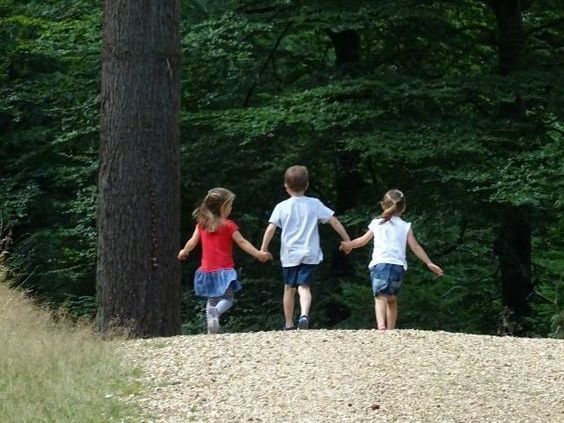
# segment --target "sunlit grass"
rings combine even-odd
[[[136,410],[121,400],[139,389],[130,379],[133,370],[124,368],[117,355],[115,342],[102,340],[94,334],[89,325],[71,323],[64,319],[54,320],[48,311],[35,306],[21,293],[8,288],[0,270],[0,422],[107,422],[135,420]]]

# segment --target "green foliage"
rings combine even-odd
[[[547,334],[552,337],[564,338],[564,264],[562,234],[564,227],[564,222],[560,219],[556,222],[549,222],[549,226],[543,237],[538,239],[534,247],[537,252],[535,263],[535,290],[531,302],[537,318],[532,318],[536,333]]]
[[[3,46],[0,93],[0,125],[2,131],[0,179],[3,185],[0,195],[3,220],[14,223],[17,229],[15,249],[12,255],[12,264],[23,273],[20,278],[27,288],[51,301],[60,302],[68,295],[94,294],[93,277],[95,246],[94,205],[96,162],[96,149],[98,134],[99,38],[101,11],[87,2],[48,2],[40,5],[35,2],[5,2],[6,10],[2,18],[2,38],[10,40]]]
[[[362,234],[371,218],[378,214],[378,201],[386,188],[401,187],[409,198],[406,219],[413,222],[415,233],[432,257],[447,270],[444,279],[435,279],[413,259],[400,298],[399,326],[484,333],[503,333],[506,319],[501,301],[499,265],[493,251],[501,207],[523,206],[532,212],[535,293],[529,298],[534,312],[529,318],[532,336],[562,336],[562,288],[563,250],[559,240],[564,235],[562,166],[564,155],[562,112],[562,13],[557,2],[533,2],[523,15],[527,38],[523,69],[509,76],[499,76],[496,19],[485,2],[401,1],[320,2],[183,0],[182,40],[184,56],[182,72],[182,173],[183,239],[194,227],[189,214],[210,187],[226,186],[238,194],[233,213],[244,235],[257,245],[273,205],[285,197],[281,180],[285,167],[300,162],[310,167],[310,192],[334,208],[343,193],[337,181],[344,172],[357,172],[362,178],[349,188],[359,194],[340,216],[354,236]],[[0,203],[3,221],[13,222],[16,243],[11,258],[21,274],[18,281],[53,303],[65,305],[77,315],[93,314],[96,242],[95,221],[96,148],[98,132],[101,9],[87,1],[23,2],[4,0],[0,3],[0,66]],[[314,292],[314,327],[373,327],[373,302],[366,269],[370,248],[353,253],[345,270],[340,268],[336,237],[324,228],[322,234],[326,261],[320,269]],[[223,326],[230,331],[274,329],[281,325],[282,285],[277,264],[260,265],[238,252],[236,258],[245,288]],[[183,268],[185,333],[202,332],[202,301],[191,295],[192,275],[198,264],[197,257]],[[328,34],[354,30],[360,41],[359,61],[336,65],[337,52]],[[345,169],[339,160],[346,155],[354,158]],[[525,113],[517,108],[519,97]]]

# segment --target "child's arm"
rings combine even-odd
[[[434,272],[438,276],[442,276],[444,272],[443,269],[438,266],[432,262],[421,245],[417,241],[411,228],[408,233],[407,241],[410,248],[417,257],[426,264],[430,271]]]
[[[269,260],[272,260],[272,256],[269,252],[265,251],[260,251],[254,247],[251,243],[244,238],[238,230],[233,233],[233,239],[243,251],[256,258],[261,262],[265,262]]]
[[[274,223],[269,223],[267,227],[263,236],[263,240],[261,246],[261,251],[265,251],[268,252],[268,248],[271,241],[276,231],[277,227]]]
[[[351,250],[356,248],[360,248],[366,245],[373,237],[372,231],[368,230],[365,234],[351,241],[345,241],[341,242],[340,250],[346,254],[350,254]]]
[[[191,237],[187,242],[184,247],[178,254],[178,260],[183,261],[187,259],[189,255],[190,252],[196,247],[199,242],[200,238],[198,228],[196,227]]]
[[[346,230],[338,219],[334,216],[332,216],[329,220],[328,222],[335,231],[340,236],[342,240],[347,242],[351,240]]]

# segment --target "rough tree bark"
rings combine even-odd
[[[102,54],[101,131],[97,221],[98,229],[97,297],[98,301],[97,326],[104,332],[115,326],[126,326],[133,336],[164,336],[178,334],[180,327],[180,270],[176,258],[180,235],[179,156],[179,92],[180,46],[179,31],[180,9],[179,0],[105,0]]]

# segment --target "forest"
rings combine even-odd
[[[236,194],[232,215],[245,237],[258,247],[274,205],[285,198],[283,171],[293,164],[307,165],[310,173],[309,196],[317,197],[334,210],[353,238],[364,233],[370,220],[380,213],[379,201],[388,188],[400,188],[407,197],[406,219],[433,260],[446,270],[438,280],[411,254],[409,270],[399,298],[399,328],[538,337],[564,337],[564,2],[560,0],[355,0],[180,0],[180,179],[181,229],[174,248],[179,250],[194,229],[192,212],[211,187],[224,186]],[[0,0],[0,238],[13,283],[41,302],[67,310],[72,316],[92,318],[96,315],[97,207],[100,132],[103,3],[83,0]],[[367,268],[371,251],[368,246],[345,257],[339,251],[339,238],[324,224],[320,229],[325,258],[313,285],[312,328],[374,328],[373,300]],[[226,332],[278,330],[282,323],[282,286],[277,239],[271,244],[275,261],[264,265],[238,250],[234,258],[244,287],[224,325]],[[203,300],[193,295],[193,275],[199,264],[197,255],[181,266],[181,333],[203,333]]]

